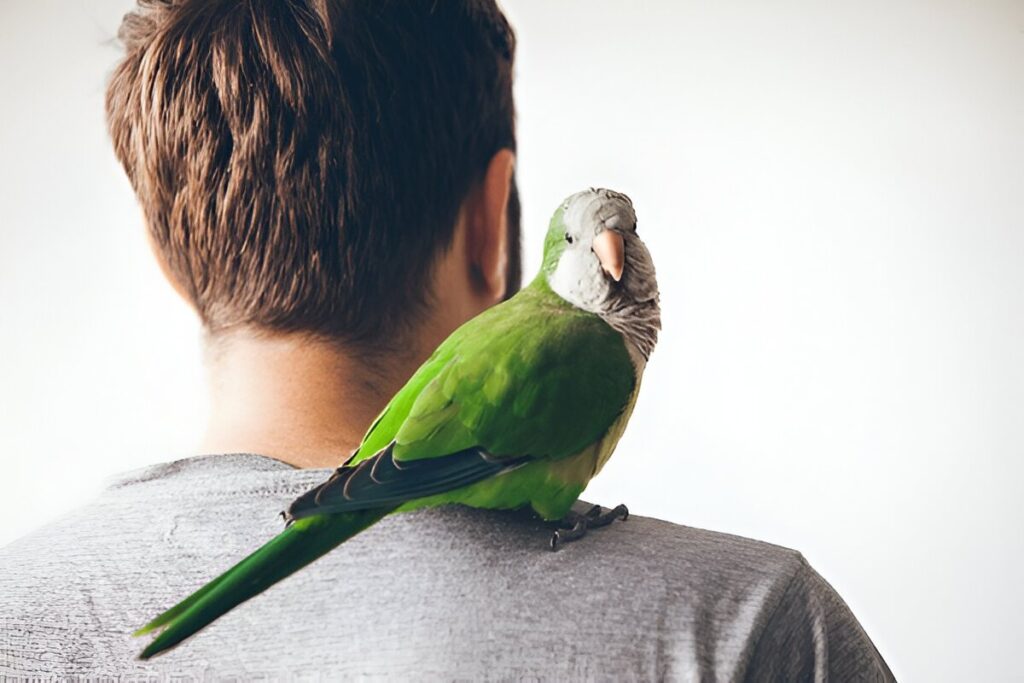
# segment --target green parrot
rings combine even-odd
[[[628,196],[605,189],[592,189],[569,196],[554,213],[545,239],[543,263],[538,276],[515,296],[475,317],[454,331],[389,402],[348,460],[325,482],[296,499],[285,514],[286,528],[258,550],[134,633],[138,635],[164,629],[139,655],[144,660],[172,647],[242,602],[248,600],[390,514],[449,503],[494,509],[532,508],[543,520],[567,520],[566,531],[555,531],[550,545],[582,536],[587,529],[629,514],[623,505],[603,514],[598,506],[586,514],[569,514],[574,502],[609,458],[624,430],[635,403],[644,367],[655,345],[660,327],[659,299],[654,267],[649,251],[637,235],[635,211]]]

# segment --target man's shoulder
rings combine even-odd
[[[704,572],[710,572],[720,577],[736,577],[781,578],[785,583],[808,563],[798,550],[743,536],[684,525],[655,518],[632,515],[615,531],[615,542],[623,547],[621,554],[624,560],[635,562],[638,555],[652,558],[660,565],[671,568],[682,579],[706,578]]]
[[[277,513],[295,496],[325,478],[327,471],[296,469],[260,456],[216,456],[156,466],[121,477],[92,504],[0,550],[0,672],[9,673],[34,662],[40,672],[76,675],[98,672],[270,676],[312,666],[321,674],[414,677],[563,677],[688,678],[705,671],[728,677],[744,669],[797,578],[810,571],[798,552],[767,543],[636,516],[595,531],[553,553],[548,546],[552,527],[528,515],[447,506],[390,516],[265,593],[237,608],[172,652],[144,664],[133,658],[140,645],[127,634],[240,559],[282,528]],[[53,661],[39,665],[38,657],[47,652]]]
[[[149,466],[112,477],[103,493],[90,503],[0,550],[4,554],[35,553],[44,546],[68,553],[80,552],[93,543],[116,542],[125,553],[131,550],[122,543],[136,535],[159,541],[151,531],[170,520],[178,520],[162,540],[169,541],[184,527],[194,533],[201,528],[216,529],[229,525],[274,533],[281,527],[277,513],[295,497],[329,477],[330,470],[301,470],[268,457],[245,454],[194,457]],[[798,551],[757,540],[631,514],[629,519],[592,532],[581,542],[567,545],[551,556],[580,561],[597,554],[605,567],[627,563],[634,567],[649,558],[653,566],[666,568],[665,579],[675,574],[690,581],[702,575],[701,568],[712,568],[716,574],[749,574],[790,577],[806,562]],[[404,535],[475,539],[483,544],[491,540],[507,551],[515,545],[548,555],[551,526],[527,515],[450,506],[443,508],[425,509],[388,518],[363,535],[381,535],[381,542],[399,539]]]

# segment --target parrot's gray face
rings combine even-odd
[[[645,360],[656,343],[660,322],[657,282],[652,257],[636,231],[636,217],[631,200],[626,195],[605,189],[592,189],[571,195],[561,206],[565,242],[554,271],[549,278],[549,284],[556,293],[577,307],[599,315],[634,344]]]

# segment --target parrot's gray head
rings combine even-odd
[[[572,304],[600,316],[627,338],[646,360],[655,346],[660,325],[659,296],[653,261],[647,248],[638,235],[636,215],[631,201],[626,195],[606,189],[591,189],[572,195],[563,202],[553,217],[545,245],[544,272],[553,291]]]

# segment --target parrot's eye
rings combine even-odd
[[[574,241],[573,237],[567,232],[566,232],[564,237],[567,243],[572,244]]]

